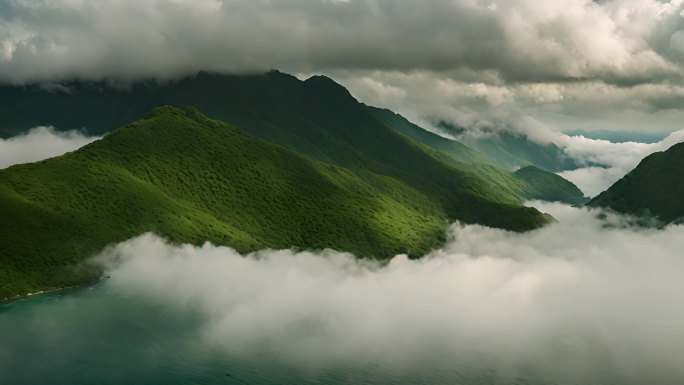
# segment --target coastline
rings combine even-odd
[[[14,296],[0,299],[0,305],[10,302],[27,298],[52,293],[69,290],[77,289],[87,287],[95,284],[104,278],[99,276],[96,280],[90,281],[82,284],[63,287],[45,290],[38,291]]]

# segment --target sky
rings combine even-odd
[[[244,256],[227,247],[174,245],[149,233],[110,247],[92,261],[108,270],[106,284],[127,296],[174,308],[182,314],[197,313],[203,321],[188,338],[236,355],[258,359],[269,353],[300,367],[378,363],[382,368],[444,367],[451,373],[457,368],[497,374],[501,383],[513,383],[533,373],[541,383],[570,384],[618,383],[623,384],[680,384],[684,381],[682,329],[684,310],[678,304],[684,300],[683,260],[684,227],[672,225],[663,230],[629,227],[628,219],[610,214],[599,220],[598,211],[540,202],[530,203],[559,221],[534,232],[516,233],[474,225],[453,224],[449,229],[447,244],[416,261],[401,254],[384,264],[333,251],[305,252],[264,250]]]
[[[505,0],[252,0],[0,0],[0,82],[54,82],[70,78],[111,79],[171,78],[204,70],[228,72],[249,72],[277,69],[302,75],[325,73],[349,88],[362,101],[393,109],[420,123],[442,118],[463,126],[508,126],[532,118],[554,130],[623,130],[664,134],[682,129],[684,93],[684,1],[651,0]]]

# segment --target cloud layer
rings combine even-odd
[[[527,81],[601,79],[631,83],[677,76],[684,51],[681,15],[683,1],[662,2],[654,0],[617,0],[598,3],[586,0],[524,1],[434,0],[419,4],[411,1],[353,0],[284,0],[275,2],[262,0],[126,0],[120,1],[37,0],[28,2],[8,1],[3,3],[0,67],[5,80],[19,80],[71,75],[92,76],[162,76],[201,69],[240,70],[267,69],[271,67],[305,69],[349,69],[412,70],[492,72],[504,79]]]
[[[582,164],[590,166],[559,173],[563,177],[573,182],[588,196],[595,196],[609,187],[637,166],[643,158],[655,152],[667,150],[673,145],[684,141],[684,129],[671,134],[661,141],[656,143],[647,143],[629,142],[615,143],[605,140],[592,139],[581,136],[569,136],[561,134],[555,140],[564,150],[566,154]],[[593,164],[599,164],[605,167],[591,166]]]
[[[269,353],[299,366],[378,362],[380,366],[419,367],[426,362],[443,364],[446,369],[494,370],[503,383],[531,375],[559,384],[616,382],[624,384],[650,383],[673,384],[684,381],[684,344],[680,338],[684,312],[677,304],[684,300],[684,261],[680,256],[684,243],[684,227],[673,226],[661,231],[628,228],[622,218],[609,216],[606,223],[596,218],[597,213],[558,205],[536,204],[558,218],[560,222],[534,232],[519,234],[477,226],[452,225],[448,245],[417,261],[399,255],[385,265],[356,259],[351,255],[329,251],[319,252],[263,251],[243,257],[230,248],[210,246],[173,246],[150,234],[112,247],[96,259],[112,274],[107,284],[125,293],[154,302],[160,302],[184,312],[199,312],[205,321],[199,331],[205,343],[232,354],[259,357]]]
[[[0,139],[0,169],[8,167],[15,164],[28,163],[60,155],[77,149],[99,138],[95,137],[87,137],[78,131],[56,132],[52,127],[35,127],[25,134],[16,136],[8,139]]]
[[[627,129],[639,131],[669,132],[681,129],[683,92],[684,38],[684,1],[634,0],[592,1],[588,0],[514,1],[482,0],[431,0],[418,3],[407,0],[115,0],[43,0],[21,1],[8,0],[0,3],[0,82],[57,81],[68,78],[111,78],[172,77],[203,70],[247,72],[276,68],[295,73],[326,73],[339,79],[363,100],[399,111],[416,120],[438,117],[451,119],[465,126],[531,116],[560,129]]]

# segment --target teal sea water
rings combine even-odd
[[[407,368],[375,362],[359,363],[343,362],[321,365],[314,363],[288,363],[286,357],[273,357],[266,348],[262,354],[253,352],[245,356],[207,345],[198,335],[201,318],[199,314],[183,314],[159,304],[145,302],[102,283],[94,286],[67,291],[51,293],[0,304],[0,385],[153,384],[334,384],[483,384],[496,383],[501,374],[491,370],[460,368],[440,363],[433,366],[423,364]],[[512,378],[506,383],[544,383]]]

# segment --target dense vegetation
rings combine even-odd
[[[585,203],[589,200],[576,185],[569,181],[555,174],[540,169],[534,166],[528,166],[515,171],[514,175],[517,179],[522,181],[525,185],[524,190],[525,197],[529,199],[537,199],[549,201],[559,201],[574,204],[580,204]]]
[[[438,151],[448,158],[448,161],[456,166],[464,166],[474,164],[494,164],[491,159],[480,152],[472,149],[455,140],[451,140],[431,132],[411,122],[402,116],[390,110],[377,108],[369,106],[366,108],[374,117],[397,132],[410,138],[428,147]]]
[[[457,168],[470,171],[484,179],[498,190],[527,199],[536,199],[550,201],[560,201],[573,204],[585,203],[587,200],[580,189],[571,182],[557,175],[534,166],[526,166],[514,172],[507,171],[500,167],[495,166],[496,161],[480,152],[472,149],[455,140],[448,139],[424,129],[412,123],[400,115],[388,110],[368,107],[369,111],[378,119],[396,131],[426,146],[426,151]]]
[[[0,252],[0,297],[39,289],[69,285],[91,278],[94,273],[78,262],[107,245],[151,230],[178,242],[228,244],[243,252],[265,247],[318,249],[330,247],[380,259],[400,252],[418,256],[443,242],[445,226],[453,219],[525,232],[547,222],[547,216],[520,205],[526,198],[554,199],[561,191],[538,188],[551,179],[543,170],[525,179],[498,167],[485,155],[458,142],[430,133],[391,111],[372,108],[357,102],[342,85],[318,75],[303,82],[292,76],[273,71],[265,74],[236,76],[205,73],[167,83],[143,82],[115,86],[105,83],[71,82],[58,86],[0,86],[0,135],[10,135],[37,125],[51,124],[62,130],[85,127],[91,133],[104,134],[129,121],[141,119],[70,155],[0,171],[0,230],[4,234]],[[552,180],[560,188],[567,188],[563,196],[575,195],[575,186]],[[162,103],[181,107],[159,107],[150,117],[145,115]]]
[[[516,202],[525,197],[523,185],[499,168],[486,166],[493,163],[487,156],[456,141],[443,138],[419,127],[393,112],[365,106],[352,97],[346,89],[328,78],[318,75],[304,81],[276,71],[264,74],[250,75],[223,75],[201,72],[197,75],[166,83],[150,81],[114,86],[105,82],[68,82],[58,86],[30,85],[22,87],[6,86],[0,88],[0,136],[13,134],[37,125],[54,125],[58,129],[86,128],[91,133],[103,134],[132,120],[142,117],[158,105],[167,104],[184,107],[192,106],[207,115],[238,127],[264,139],[325,162],[353,169],[368,170],[397,178],[409,183],[415,183],[415,176],[432,169],[435,177],[446,172],[443,167],[435,167],[434,157],[454,167],[475,172],[478,185],[479,193],[495,199]],[[458,181],[430,178],[435,188],[450,189]]]
[[[632,171],[608,189],[592,200],[588,205],[606,207],[619,212],[643,216],[654,216],[664,224],[681,221],[684,216],[684,161],[684,142],[673,146],[666,151],[655,153],[647,157]]]
[[[476,136],[470,135],[464,135],[465,129],[441,121],[438,125],[441,129],[457,138],[466,145],[483,153],[496,165],[508,170],[513,170],[531,165],[549,171],[555,172],[578,168],[578,164],[559,147],[552,143],[539,143],[531,139],[522,133],[517,133],[512,130],[507,131],[482,129],[483,135]]]
[[[378,129],[387,142],[374,144],[378,152],[367,156],[368,147],[350,162],[334,152],[327,163],[262,140],[223,122],[207,118],[196,110],[161,106],[149,116],[111,133],[101,140],[66,155],[31,164],[13,166],[0,172],[0,232],[4,235],[0,250],[0,297],[80,283],[93,277],[95,272],[79,263],[108,245],[148,231],[156,232],[176,242],[227,244],[245,252],[266,247],[319,249],[328,247],[353,252],[363,256],[381,258],[404,252],[416,257],[441,243],[447,222],[457,219],[515,230],[528,230],[544,224],[549,219],[534,209],[522,207],[517,196],[498,190],[475,174],[452,167],[424,152],[420,146],[382,126],[367,126],[368,130]],[[379,151],[382,143],[400,152]],[[366,133],[365,140],[371,140],[373,133]]]

